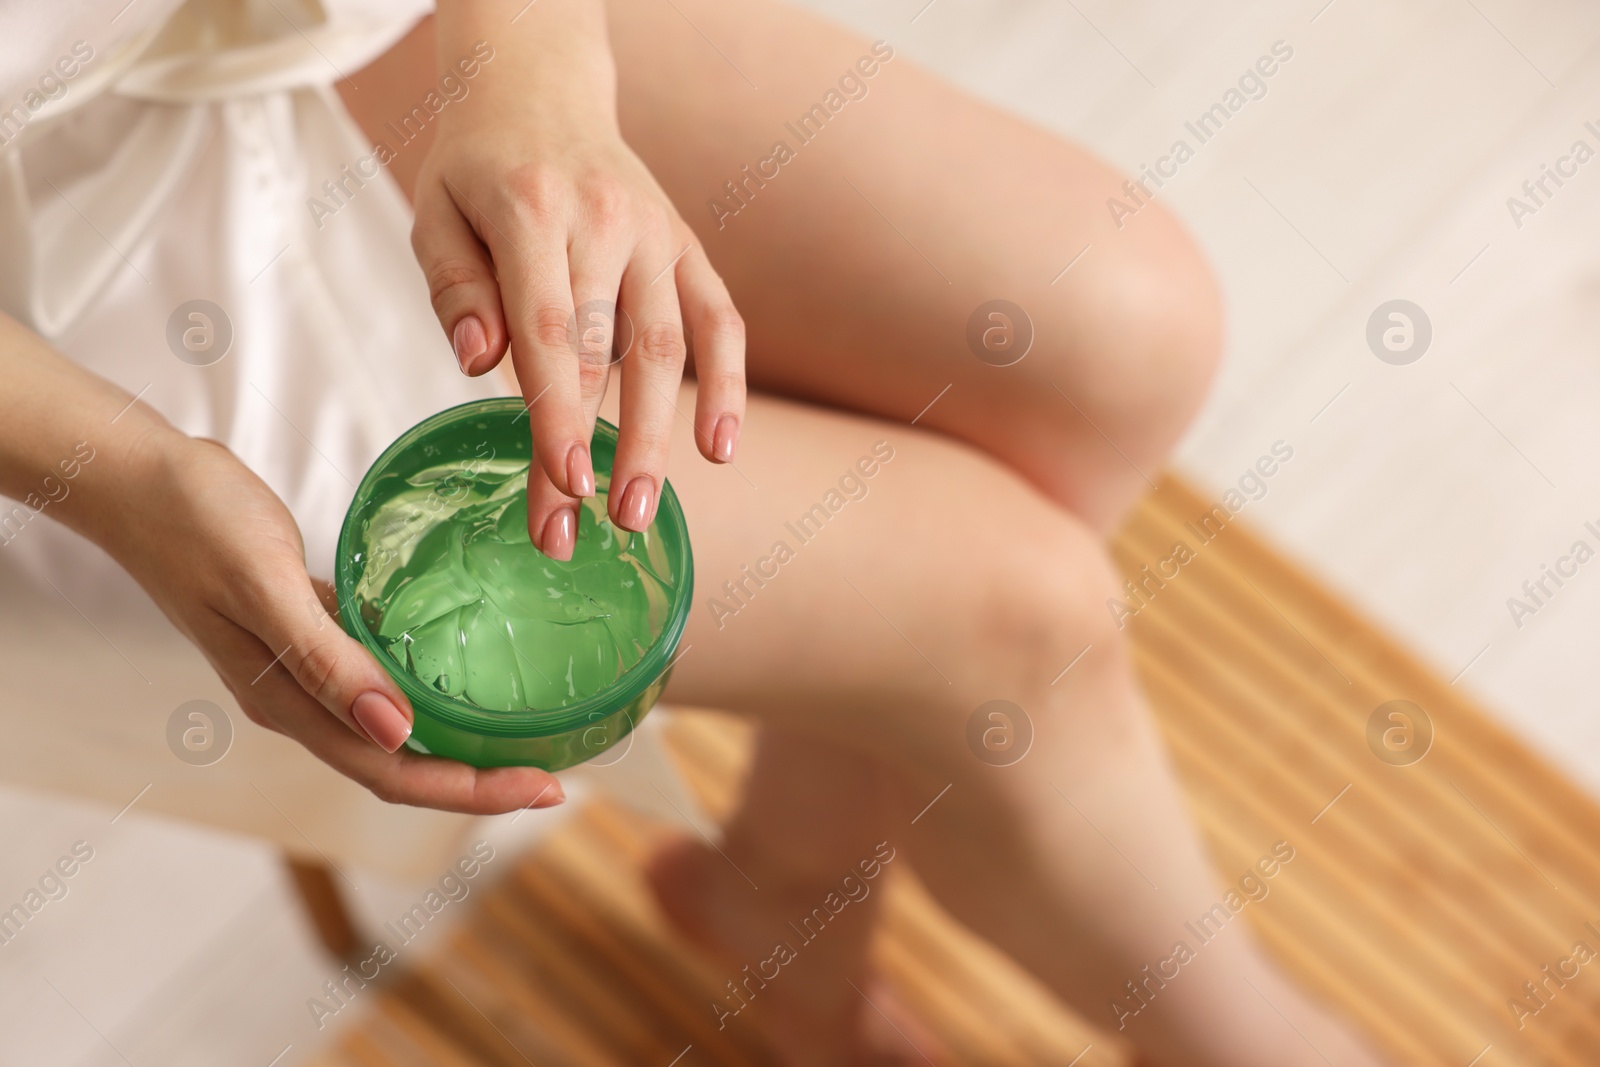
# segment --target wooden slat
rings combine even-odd
[[[1388,955],[1403,947],[1413,965],[1409,973],[1361,967],[1346,977],[1360,996],[1385,1004],[1388,1014],[1402,1014],[1405,1031],[1417,1031],[1420,1017],[1412,1011],[1396,1013],[1394,1009],[1423,996],[1437,1033],[1450,1033],[1456,1026],[1457,1012],[1440,1009],[1475,1005],[1488,1040],[1508,1037],[1509,1016],[1502,1017],[1502,995],[1490,979],[1496,968],[1527,969],[1528,961],[1509,951],[1496,957],[1479,942],[1499,939],[1494,927],[1479,928],[1454,898],[1419,885],[1412,888],[1429,896],[1431,907],[1405,913],[1394,907],[1394,893],[1380,890],[1374,870],[1390,859],[1403,878],[1404,862],[1370,847],[1370,837],[1349,832],[1350,823],[1365,828],[1367,822],[1330,818],[1313,829],[1308,823],[1300,829],[1316,833],[1317,844],[1298,837],[1292,881],[1324,909],[1320,925],[1336,943],[1359,942],[1365,951]],[[1190,780],[1190,795],[1213,836],[1213,852],[1225,869],[1244,870],[1278,832],[1289,833],[1255,787],[1262,782],[1243,767],[1231,779],[1208,775],[1210,754],[1176,729],[1168,734],[1179,767]],[[1530,1036],[1549,1056],[1560,1054],[1545,1034],[1536,1031]],[[1357,867],[1344,859],[1359,855],[1373,862]],[[1241,749],[1257,739],[1247,735],[1232,739]],[[1326,911],[1329,901],[1338,901],[1337,911]],[[1168,683],[1152,686],[1152,692],[1162,692]],[[1419,974],[1428,978],[1424,985],[1413,981]],[[1151,668],[1145,677],[1155,679],[1158,668]],[[1334,843],[1319,848],[1323,836]]]
[[[1183,541],[1198,552],[1127,625],[1138,670],[1201,829],[1223,878],[1236,877],[1280,839],[1298,852],[1244,915],[1260,941],[1308,988],[1366,1032],[1399,1063],[1459,1067],[1493,1046],[1481,1063],[1498,1067],[1581,1067],[1600,1062],[1600,981],[1585,970],[1520,1029],[1505,1002],[1582,940],[1600,948],[1583,923],[1600,917],[1600,806],[1414,657],[1235,522],[1204,544],[1186,524],[1210,510],[1208,500],[1171,477],[1143,501],[1112,547],[1129,580]],[[663,926],[639,872],[666,830],[612,804],[596,803],[577,816],[474,904],[448,944],[369,998],[360,1021],[317,1061],[320,1067],[500,1066],[585,1067],[668,1062],[690,1047],[681,1064],[759,1067],[776,1061],[755,1027],[716,1028],[709,1004],[721,995],[719,971]],[[1078,1067],[1123,1067],[1126,1046],[1072,1014],[998,952],[950,920],[909,873],[896,873],[873,950],[877,970],[948,1052],[950,1064],[1066,1064],[1088,1048]],[[731,812],[749,762],[751,729],[723,715],[683,712],[669,734],[688,781],[715,817]],[[1366,720],[1389,699],[1414,700],[1432,717],[1436,738],[1425,758],[1407,767],[1384,763],[1367,747]]]
[[[911,1008],[924,1019],[953,1018],[961,1025],[945,1028],[940,1035],[948,1042],[972,1034],[975,1020],[985,1038],[1005,1043],[992,1061],[971,1055],[956,1057],[960,1063],[1010,1063],[1006,1056],[1019,1055],[1026,1065],[1076,1063],[1078,1067],[1116,1067],[1124,1062],[1127,1050],[1116,1040],[1099,1032],[1059,1006],[1052,996],[989,944],[949,919],[914,877],[903,875],[890,886],[882,933],[875,945],[874,960]],[[928,974],[940,975],[942,982],[932,984],[921,979]]]
[[[1600,809],[1451,686],[1236,524],[1203,546],[1187,524],[1210,508],[1196,493],[1169,479],[1139,510],[1114,547],[1126,576],[1166,556],[1180,539],[1197,554],[1128,624],[1145,684],[1213,850],[1226,855],[1229,834],[1290,839],[1301,853],[1253,917],[1264,938],[1300,978],[1356,1017],[1403,1062],[1464,1064],[1492,1042],[1496,1064],[1589,1064],[1600,1062],[1594,992],[1575,980],[1521,1030],[1505,1002],[1544,965],[1568,954],[1588,918],[1600,915]],[[1383,762],[1367,748],[1366,721],[1380,703],[1410,699],[1428,711],[1435,728],[1434,746],[1421,761],[1399,768]],[[1309,820],[1347,784],[1352,788],[1314,827]],[[1234,847],[1232,861],[1248,862],[1248,849]]]

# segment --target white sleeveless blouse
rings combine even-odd
[[[302,528],[311,573],[330,578],[338,526],[360,476],[389,440],[430,412],[493,392],[492,384],[462,377],[431,310],[424,280],[409,246],[410,208],[383,173],[354,188],[334,214],[311,211],[312,198],[329,203],[322,186],[372,153],[332,86],[382,53],[432,8],[428,0],[190,0],[0,0],[0,252],[0,307],[82,365],[139,395],[185,432],[222,440],[284,499]],[[0,548],[0,573],[28,583],[45,576],[102,626],[137,592],[102,553],[53,523],[36,519]]]

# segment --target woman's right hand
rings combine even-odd
[[[434,139],[416,181],[413,245],[428,282],[435,310],[465,374],[484,375],[509,354],[528,412],[533,458],[528,481],[528,527],[533,543],[553,560],[573,557],[582,499],[598,493],[590,442],[614,364],[620,378],[619,433],[606,493],[610,520],[624,530],[645,531],[655,517],[665,484],[669,444],[678,418],[677,394],[689,352],[693,351],[697,393],[694,435],[702,457],[717,464],[733,461],[745,406],[744,325],[705,250],[642,160],[623,140],[616,107],[616,74],[607,36],[605,5],[597,0],[542,0],[509,20],[495,6],[455,0],[438,4],[437,29],[442,70],[481,68],[472,91],[440,112]]]
[[[137,505],[112,523],[98,524],[96,540],[127,569],[174,623],[205,655],[251,721],[294,738],[322,760],[387,801],[478,814],[555,805],[565,798],[555,776],[531,766],[480,770],[460,762],[421,755],[399,748],[411,731],[412,711],[403,693],[362,644],[345,634],[329,610],[338,610],[330,586],[308,575],[301,535],[288,509],[264,482],[219,443],[188,437],[166,426],[142,436],[135,455],[121,457],[137,482],[126,498]]]

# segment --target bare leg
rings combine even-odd
[[[674,674],[671,699],[744,711],[766,723],[873,760],[889,796],[874,834],[845,817],[813,818],[815,796],[836,782],[825,750],[756,787],[729,838],[740,855],[794,876],[786,888],[814,892],[849,869],[864,838],[886,839],[910,858],[928,885],[958,917],[1023,963],[1091,1018],[1116,1028],[1112,1003],[1188,935],[1183,926],[1221,899],[1103,603],[1114,586],[1097,536],[996,462],[936,435],[756,397],[737,470],[699,465],[687,449],[670,474],[692,519],[701,592],[685,639],[693,648]],[[1288,987],[1237,926],[1201,948],[1124,1031],[1157,1064],[1363,1064],[1372,1062]],[[968,722],[975,708],[993,698],[1016,702],[1033,725],[1033,748],[1012,767],[992,767],[968,746]],[[834,488],[881,439],[894,453],[820,529],[802,540],[792,524]],[[699,886],[709,911],[768,911],[767,886],[756,892],[731,871],[720,883]],[[783,864],[791,836],[805,828],[806,862]],[[841,792],[864,797],[853,757],[844,766]],[[744,595],[711,604],[723,578],[744,581]],[[803,768],[815,788],[797,791],[783,781]],[[789,544],[793,558],[770,566],[779,539]]]
[[[750,323],[752,379],[780,392],[922,424],[973,443],[1009,464],[1102,535],[1140,491],[1197,405],[1218,351],[1219,316],[1210,280],[1184,235],[1158,207],[1144,210],[1124,232],[1113,228],[1103,206],[1123,180],[1083,151],[956,93],[905,63],[883,66],[867,99],[853,103],[772,182],[752,186],[742,168],[762,157],[870,46],[773,4],[613,0],[613,35],[621,62],[624,129],[701,234]],[[1081,922],[1147,922],[1156,908],[1208,907],[1209,877],[1111,634],[1101,634],[1109,661],[1086,687],[1087,705],[1129,717],[1119,732],[1065,715],[1059,765],[1030,801],[1076,822],[1079,848],[1120,839],[1095,812],[1116,812],[1133,838],[1169,840],[1182,875],[1113,876],[1119,855],[1086,862],[1072,896]],[[1234,981],[1210,989],[1232,1007],[1167,1000],[1130,1023],[1142,1045],[1171,1061],[1291,1062],[1294,1038],[1244,977],[1315,1035],[1327,1027],[1247,944],[1229,962],[1212,961]],[[810,821],[791,779],[829,780],[826,750],[774,741],[790,774],[755,778],[729,846],[756,856],[763,836],[784,843],[802,821],[823,867],[844,868],[863,825]],[[1037,937],[1035,906],[1007,909],[1026,929],[972,918],[993,903],[968,854],[933,856],[918,848],[918,863],[948,904],[1004,945],[1051,946],[1051,958],[1100,956],[1062,951],[1069,942]],[[1000,369],[978,360],[964,343],[967,320],[978,303],[1000,295],[1025,306],[1038,336],[1025,362]],[[1110,1023],[1109,1001],[1146,964],[1171,954],[1170,940],[1120,977],[1056,974],[1057,985],[1093,1017]],[[1008,513],[974,485],[986,508],[935,510],[928,522],[947,524]],[[741,182],[744,202],[731,220],[700,209],[731,181]],[[941,812],[958,836],[982,836],[985,817],[954,805]],[[989,531],[954,541],[950,553],[1009,550]],[[1045,707],[1071,704],[1060,687],[1040,687]],[[1063,615],[1103,601],[1091,595],[1062,605]],[[752,94],[739,71],[758,72],[762,91]],[[1002,877],[1018,878],[1030,860],[1020,856]],[[1019,700],[1014,680],[991,694]],[[1070,274],[1060,271],[1087,247]],[[927,603],[905,605],[913,618]]]
[[[767,1026],[789,1063],[827,1067],[847,1063],[860,1053],[864,1023],[877,1022],[876,1012],[864,999],[869,989],[878,1008],[885,1004],[865,970],[866,949],[881,905],[883,880],[863,878],[859,865],[870,862],[893,822],[889,777],[874,759],[801,733],[770,727],[761,729],[742,806],[724,828],[721,856],[687,836],[659,853],[648,872],[661,904],[679,927],[728,964],[730,978],[739,979],[741,966],[769,957],[778,943],[799,945],[803,950],[781,968],[781,976],[752,996],[748,1015],[741,999],[729,995],[726,1025]],[[809,917],[831,892],[849,901],[810,942],[792,925]],[[899,1053],[913,1054],[895,1033]],[[753,899],[749,883],[761,887]]]

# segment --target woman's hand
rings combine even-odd
[[[553,775],[535,768],[477,769],[462,763],[397,750],[411,732],[412,712],[404,694],[362,645],[344,633],[329,610],[337,610],[331,587],[308,577],[300,534],[288,510],[270,489],[222,445],[165,429],[145,435],[130,470],[136,472],[138,511],[111,525],[97,539],[140,583],[173,622],[204,653],[251,721],[296,739],[319,758],[388,801],[486,815],[562,802],[563,792]]]
[[[612,472],[609,513],[614,524],[641,531],[653,520],[658,505],[688,340],[693,346],[699,389],[694,426],[701,453],[714,463],[732,460],[744,411],[744,326],[701,246],[641,161],[622,140],[616,119],[615,82],[600,0],[540,0],[512,22],[478,4],[441,2],[437,22],[441,70],[487,53],[469,95],[442,110],[436,139],[417,179],[413,244],[429,283],[433,304],[464,372],[479,376],[497,365],[508,350],[529,412],[535,459],[529,483],[529,528],[535,544],[555,559],[570,559],[575,542],[578,498],[595,494],[595,480],[588,445],[613,362],[622,376],[620,435]]]

